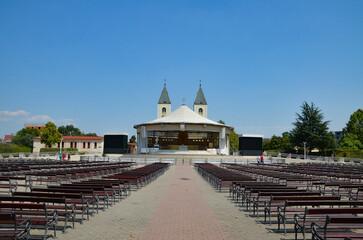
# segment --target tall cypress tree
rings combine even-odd
[[[329,148],[332,142],[332,134],[328,132],[328,125],[330,121],[324,121],[324,116],[320,109],[314,105],[314,102],[310,105],[305,101],[301,107],[301,113],[296,113],[296,122],[292,123],[295,127],[291,132],[291,139],[295,146],[299,147],[303,147],[306,141],[306,147],[310,150],[317,148],[320,150],[324,149]]]

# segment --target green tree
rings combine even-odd
[[[361,109],[359,109],[351,115],[349,120],[346,126],[343,130],[344,134],[347,136],[351,134],[355,135],[356,138],[362,143],[363,143],[363,110]],[[354,139],[354,137],[351,138]]]
[[[291,139],[293,144],[298,147],[303,147],[305,141],[307,147],[310,151],[315,148],[317,148],[320,150],[325,149],[329,142],[331,137],[328,131],[328,127],[329,121],[324,121],[324,116],[319,108],[317,108],[312,102],[310,106],[306,101],[301,107],[301,114],[296,113],[296,122],[292,123],[295,127],[291,132]]]
[[[13,142],[16,144],[33,148],[33,138],[38,136],[40,135],[40,131],[37,129],[28,128],[24,128],[17,132],[17,135],[12,138],[12,142]]]
[[[231,129],[230,132],[230,151],[239,151],[239,138],[237,134],[238,133],[235,133],[234,129]]]
[[[287,132],[283,132],[285,133],[282,133],[281,144],[281,149],[282,151],[290,153],[294,151],[294,144],[292,142],[291,133]]]
[[[97,134],[95,133],[89,133],[85,134],[82,134],[82,136],[97,136]]]
[[[269,145],[271,141],[272,140],[265,140],[267,141],[263,141],[263,150],[271,150],[270,146]]]
[[[64,136],[82,136],[82,131],[81,133],[80,129],[75,127],[71,124],[72,125],[60,126],[58,129],[59,132]]]
[[[278,136],[273,135],[271,138],[270,142],[269,143],[269,149],[272,150],[281,150],[282,148],[282,138]]]
[[[361,149],[363,148],[363,144],[362,143],[358,138],[357,136],[353,134],[350,134],[345,137],[341,138],[339,142],[339,148],[342,149]]]
[[[61,141],[62,135],[57,129],[56,125],[54,123],[50,122],[48,122],[45,128],[43,128],[40,136],[41,138],[41,143],[43,143],[48,147],[50,147],[56,143],[58,143]]]
[[[133,134],[129,140],[129,143],[136,143],[136,136],[134,135]]]
[[[226,124],[225,123],[223,120],[219,120],[218,123],[222,124]]]

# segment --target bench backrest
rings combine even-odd
[[[328,223],[335,224],[333,223],[350,224],[354,224],[363,223],[363,217],[335,217],[327,216],[326,222]]]
[[[310,201],[314,201],[331,200],[340,200],[340,196],[273,196],[272,199],[274,201]]]
[[[16,216],[14,212],[10,213],[0,213],[0,220],[3,221],[14,221],[15,223],[16,217]]]
[[[308,208],[307,210],[307,214],[312,214],[310,215],[317,214],[362,214],[363,212],[363,208],[355,208],[351,207],[353,208]]]

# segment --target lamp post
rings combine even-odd
[[[304,146],[304,160],[306,160],[306,142],[303,142]]]
[[[61,138],[60,147],[60,155],[62,152],[62,144],[63,138]]]

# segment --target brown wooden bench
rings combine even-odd
[[[300,214],[304,212],[306,206],[311,207],[329,206],[332,207],[336,206],[343,207],[341,206],[350,207],[359,206],[363,206],[363,201],[358,201],[336,200],[315,200],[305,201],[299,200],[295,201],[291,200],[290,201],[286,200],[284,206],[280,206],[277,208],[278,228],[280,231],[280,224],[282,223],[284,227],[284,231],[286,234],[286,220],[290,218],[293,219],[296,213]],[[291,214],[286,214],[288,213],[293,213]]]
[[[74,226],[74,222],[76,211],[77,210],[84,212],[86,210],[74,205],[67,202],[66,198],[55,197],[35,196],[0,196],[0,202],[3,203],[9,203],[7,202],[15,203],[48,203],[47,208],[50,209],[55,209],[58,211],[58,215],[59,215],[65,218],[65,222],[63,230],[64,232],[67,227],[67,224],[70,218],[71,219],[73,220],[73,228]],[[81,223],[83,219],[83,215],[82,214],[82,218]]]
[[[19,223],[15,213],[13,212],[11,213],[0,213],[0,225],[2,228],[0,231],[0,239],[16,239],[14,240],[23,239],[29,239],[30,235],[31,226],[31,222],[30,219],[26,219]]]
[[[314,222],[311,224],[312,234],[312,239],[315,240],[338,239],[363,239],[363,233],[358,233],[347,231],[348,230],[359,229],[363,229],[363,217],[335,217],[327,215],[326,218],[325,223],[322,225],[318,223]],[[334,231],[330,231],[332,226]],[[342,229],[338,232],[337,229]]]
[[[20,222],[30,219],[33,228],[35,227],[43,229],[44,227],[44,231],[43,240],[50,236],[48,236],[48,231],[52,226],[54,233],[53,237],[56,237],[56,232],[58,220],[58,210],[48,211],[45,203],[40,204],[34,203],[0,203],[0,213],[13,213],[22,217],[17,218],[17,221]]]
[[[352,216],[356,214],[362,214],[363,212],[363,208],[350,207],[346,208],[347,207],[337,208],[310,208],[306,207],[304,213],[305,214],[295,214],[294,219],[294,223],[295,239],[297,239],[297,235],[299,231],[303,234],[303,238],[305,239],[306,230],[310,229],[312,221],[325,220],[327,215],[336,217],[349,216],[353,217]]]

